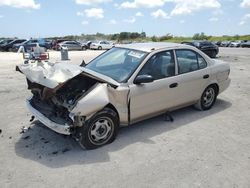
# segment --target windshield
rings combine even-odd
[[[98,57],[88,64],[86,67],[87,68],[94,71],[107,76],[121,83],[127,81],[128,79],[133,73],[143,60],[146,57],[147,53],[141,51],[129,49],[119,48],[113,48]]]
[[[5,45],[13,41],[14,40],[4,40],[1,44]]]

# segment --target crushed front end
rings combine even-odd
[[[79,123],[81,118],[77,118],[77,114],[72,113],[73,109],[77,106],[77,102],[87,95],[96,88],[101,85],[98,81],[74,70],[67,66],[66,67],[62,66],[49,65],[49,69],[43,62],[43,64],[31,65],[25,65],[23,64],[16,67],[16,70],[26,75],[28,88],[33,95],[25,101],[30,112],[41,122],[46,126],[51,129],[58,133],[68,135],[72,134],[77,126],[81,126]]]

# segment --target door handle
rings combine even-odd
[[[174,88],[178,86],[178,83],[173,83],[169,85],[169,88]]]
[[[205,75],[204,74],[203,79],[208,79],[209,77],[208,73],[207,75]]]

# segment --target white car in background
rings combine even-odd
[[[229,47],[238,47],[236,48],[240,47],[243,42],[244,41],[239,41],[241,40],[237,41],[231,41],[231,44],[230,42]]]
[[[92,42],[90,46],[90,49],[101,50],[107,50],[111,49],[114,45],[113,43],[106,41],[99,41],[95,42]]]
[[[46,126],[59,133],[76,137],[80,145],[88,149],[93,149],[112,142],[116,137],[120,126],[128,126],[132,124],[152,117],[161,114],[187,106],[194,105],[201,110],[209,110],[214,104],[218,95],[229,87],[230,81],[229,75],[230,71],[230,67],[228,63],[215,59],[211,59],[197,48],[187,45],[171,43],[140,43],[117,46],[105,52],[83,67],[67,63],[56,63],[42,62],[17,65],[17,69],[27,77],[28,87],[32,92],[32,96],[27,101],[28,108],[33,115]]]

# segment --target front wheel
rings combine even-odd
[[[200,99],[195,105],[196,108],[200,110],[204,110],[203,111],[211,109],[215,102],[217,98],[217,92],[215,87],[213,86],[208,86],[203,93]]]
[[[80,135],[79,142],[80,146],[87,149],[95,149],[104,145],[110,143],[114,141],[117,135],[119,127],[119,119],[117,113],[112,110],[112,109],[108,108],[104,108],[103,110],[97,113],[92,117],[79,129],[79,133],[78,134]]]
[[[100,46],[99,45],[98,50],[102,50],[102,47]]]

